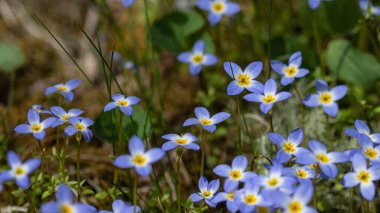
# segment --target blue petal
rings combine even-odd
[[[198,40],[194,45],[193,50],[194,53],[203,53],[205,49],[205,44],[202,40]]]
[[[319,166],[321,169],[324,175],[325,174],[327,177],[334,178],[337,176],[338,172],[336,166],[333,164],[321,164],[320,162]]]
[[[280,164],[286,163],[291,159],[292,155],[287,153],[282,150],[284,149],[280,149],[277,154],[278,163],[282,163]]]
[[[139,176],[145,177],[149,176],[150,172],[151,174],[152,168],[150,164],[148,164],[148,165],[140,167],[135,167],[135,169],[138,175],[141,175]]]
[[[40,165],[42,161],[41,159],[37,158],[33,158],[28,160],[23,164],[25,166],[26,170],[26,171],[28,174],[31,173],[37,169]]]
[[[229,177],[231,171],[231,167],[225,164],[221,164],[223,165],[219,165],[214,168],[213,171],[216,175],[223,177]]]
[[[179,137],[181,137],[177,134],[167,134],[161,137],[162,138],[170,141],[174,141]]]
[[[208,190],[213,194],[218,191],[220,184],[220,183],[219,179],[215,179],[217,180],[212,180],[208,185]]]
[[[343,183],[344,187],[350,188],[355,186],[359,184],[360,183],[357,178],[357,174],[352,172],[348,172],[350,173],[345,174],[342,180],[342,185]]]
[[[199,124],[199,120],[194,118],[190,118],[188,119],[184,122],[183,126],[188,126],[195,125]]]
[[[367,167],[366,159],[360,154],[354,154],[354,156],[352,158],[352,164],[354,171],[356,171],[365,170]]]
[[[15,132],[23,134],[27,134],[32,132],[30,128],[30,125],[25,124],[21,124],[17,126],[14,130]]]
[[[57,106],[54,106],[50,108],[50,111],[55,115],[58,117],[61,117],[66,114],[65,110],[61,107]]]
[[[154,148],[149,150],[145,154],[148,159],[148,164],[153,163],[160,160],[165,154],[165,153],[162,149],[158,148]]]
[[[199,202],[199,201],[203,200],[203,197],[197,193],[192,193],[194,194],[191,194],[190,198],[193,203]]]
[[[81,122],[87,127],[88,127],[94,124],[94,121],[92,119],[86,118],[82,118]]]
[[[298,128],[294,130],[289,134],[288,140],[293,142],[294,143],[298,146],[300,144],[301,144],[303,137],[303,132],[301,128]]]
[[[294,77],[290,77],[284,76],[281,78],[281,84],[285,86],[286,86],[294,82],[295,78]]]
[[[216,14],[211,12],[210,14],[209,12],[208,18],[210,25],[213,26],[217,24],[221,20],[222,16],[221,14]]]
[[[300,67],[302,63],[302,56],[301,52],[296,52],[292,54],[289,59],[289,65],[295,65],[296,67]]]
[[[218,59],[215,55],[209,54],[205,54],[204,57],[203,65],[207,66],[211,66],[217,64],[218,60]]]
[[[235,157],[233,161],[232,162],[232,169],[237,170],[243,170],[243,171],[247,168],[248,162],[247,158],[244,156],[243,155]]]
[[[117,107],[118,106],[115,102],[111,102],[107,104],[104,108],[104,112],[111,110]]]
[[[140,98],[139,98],[135,96],[130,96],[126,98],[126,100],[129,104],[130,105],[134,105],[140,102]]]
[[[227,2],[226,8],[227,6],[225,13],[227,16],[231,16],[239,12],[240,11],[240,7],[237,3],[229,2],[228,4]]]
[[[29,109],[28,114],[28,122],[31,124],[36,123],[40,123],[40,117],[38,113],[34,110],[33,109]]]
[[[312,153],[308,152],[310,153],[302,153],[298,155],[296,159],[296,163],[298,163],[304,165],[308,165],[316,163],[317,161],[315,157]]]
[[[297,187],[297,188],[293,196],[294,199],[299,200],[306,204],[309,203],[313,196],[313,185],[307,182],[306,182]]]
[[[344,85],[339,85],[335,87],[329,92],[332,94],[333,101],[339,100],[343,98],[346,94],[348,89],[348,87]]]
[[[227,193],[225,192],[220,192],[218,193],[213,197],[212,201],[217,204],[221,202],[225,202],[227,199]]]
[[[120,107],[120,110],[125,114],[129,116],[131,116],[132,112],[133,112],[133,108],[130,106],[126,106],[128,107]]]
[[[372,141],[375,143],[380,143],[380,133],[375,133],[371,135]]]
[[[245,69],[244,72],[245,73],[249,74],[252,78],[255,78],[259,76],[262,71],[263,67],[263,66],[262,62],[258,61],[250,63]]]
[[[113,94],[112,96],[112,100],[114,100],[116,102],[120,100],[124,100],[125,98],[126,97],[122,94]]]
[[[374,197],[375,193],[375,187],[374,183],[370,181],[366,184],[362,183],[360,185],[360,191],[362,195],[367,201],[371,201]]]
[[[61,93],[64,97],[64,98],[70,102],[73,100],[74,96],[75,95],[71,92],[61,92]]]
[[[30,184],[30,180],[28,176],[24,176],[16,179],[16,183],[20,188],[24,190],[28,188]]]
[[[129,152],[132,154],[140,154],[144,153],[145,149],[145,146],[142,140],[137,136],[133,136],[130,140],[128,146],[129,148]]]
[[[326,82],[322,80],[317,80],[316,83],[316,88],[318,92],[324,92],[328,91],[328,86]]]
[[[313,140],[309,142],[309,146],[311,149],[313,153],[318,153],[323,152],[321,153],[326,153],[326,149],[325,145],[324,145],[321,143],[317,141]]]
[[[323,109],[325,112],[327,114],[332,117],[335,117],[337,114],[339,110],[339,109],[338,105],[334,102],[328,105],[323,105]]]
[[[332,159],[330,160],[334,163],[341,163],[351,160],[348,158],[350,157],[345,154],[341,152],[331,152],[327,155]]]
[[[190,64],[189,70],[191,75],[193,76],[197,75],[201,72],[202,68],[202,66],[200,65],[196,65]]]
[[[210,8],[211,1],[209,0],[198,0],[197,5],[200,9],[208,11]]]
[[[192,150],[196,150],[196,151],[200,149],[199,145],[194,143],[190,143],[182,146],[184,147]]]
[[[299,68],[297,73],[296,73],[295,77],[300,78],[301,78],[307,75],[308,73],[309,75],[309,70],[301,68]]]
[[[134,0],[121,0],[122,5],[127,8],[131,6],[132,6],[132,4],[136,1]]]
[[[265,95],[272,94],[270,95],[275,95],[277,90],[277,85],[274,79],[270,78],[265,84],[264,89],[264,93]]]
[[[36,139],[41,140],[45,137],[46,133],[45,131],[39,131],[41,132],[33,133],[33,135]]]
[[[374,180],[379,180],[380,178],[380,165],[375,165],[377,166],[373,166],[368,169],[368,170],[371,174],[371,179]]]
[[[83,131],[81,131],[82,136],[83,134],[84,139],[86,142],[90,142],[93,136],[92,131],[88,129],[87,129]]]
[[[77,117],[71,117],[66,120],[71,124],[74,125],[80,122],[79,118]]]
[[[71,136],[77,133],[78,131],[75,127],[71,126],[67,126],[64,131],[65,135],[67,136]]]
[[[54,93],[58,91],[55,86],[51,86],[51,87],[46,88],[45,92],[45,96],[47,96],[51,94],[52,93]]]
[[[114,165],[119,168],[130,168],[134,166],[133,162],[132,161],[132,157],[129,155],[122,155],[118,157],[114,160],[113,165]]]
[[[273,70],[277,73],[281,75],[285,75],[284,74],[283,70],[286,65],[282,63],[283,62],[277,60],[273,60],[272,62],[271,60],[271,66]]]
[[[280,147],[282,146],[282,143],[286,141],[284,137],[278,133],[269,133],[268,136],[269,140],[275,144]]]
[[[239,181],[228,178],[228,179],[225,180],[224,185],[224,189],[227,191],[231,191],[237,188],[239,184]]]
[[[321,105],[319,100],[319,96],[316,94],[312,94],[308,96],[303,100],[303,104],[309,107],[316,107],[320,105]]]
[[[74,194],[70,188],[68,186],[64,184],[60,184],[57,188],[56,195],[58,201],[62,203],[63,202],[68,203],[72,203],[74,200]]]
[[[217,124],[224,121],[224,120],[228,119],[231,115],[228,113],[224,112],[220,112],[215,114],[209,119],[211,119],[213,124]]]
[[[44,204],[43,204],[40,210],[41,212],[42,213],[55,213],[60,212],[59,206],[60,208],[60,206],[58,202],[49,202]]]
[[[259,81],[251,80],[251,84],[245,88],[248,90],[248,91],[256,93],[263,93],[264,89],[264,85],[260,82]]]
[[[197,118],[201,119],[206,118],[210,118],[210,115],[207,109],[203,107],[196,107],[194,111]]]
[[[224,62],[224,69],[226,72],[230,77],[235,79],[237,75],[243,73],[242,68],[241,70],[240,66],[233,62]]]
[[[191,143],[200,139],[190,133],[185,133],[183,136],[183,137],[188,139],[189,141],[189,143]]]
[[[45,129],[51,127],[53,123],[58,119],[54,117],[49,117],[51,118],[48,118],[43,121],[42,122],[41,124],[43,129]]]
[[[320,4],[320,0],[309,0],[308,2],[311,9],[314,10],[318,8]]]
[[[285,100],[291,97],[292,95],[291,93],[287,92],[281,92],[277,94],[276,97],[277,97],[276,102]]]
[[[8,163],[11,167],[13,167],[21,165],[21,160],[19,156],[20,155],[18,155],[13,151],[8,151],[7,155],[7,159]]]
[[[351,137],[358,138],[360,133],[354,129],[347,129],[345,132],[345,134]]]
[[[70,91],[76,88],[77,87],[78,87],[81,82],[81,80],[77,79],[71,79],[73,80],[69,80],[65,85]]]
[[[191,53],[189,52],[182,52],[184,53],[180,53],[177,58],[177,60],[183,63],[190,63],[191,61]]]
[[[115,200],[112,204],[112,210],[113,208],[114,212],[118,213],[123,211],[122,210],[128,207],[125,202],[124,202],[121,200]]]
[[[239,209],[239,207],[237,203],[233,201],[227,201],[226,204],[228,210],[232,213],[234,213],[238,211]]]
[[[262,94],[256,93],[250,93],[252,94],[248,94],[243,97],[243,99],[244,99],[251,102],[260,102],[258,103],[262,102],[262,100],[264,96]]]
[[[260,107],[261,111],[266,114],[272,109],[273,105],[273,103],[270,104],[262,103],[261,102]]]
[[[360,120],[356,120],[355,122],[355,126],[357,130],[361,133],[369,134],[370,132],[370,130],[368,126],[364,121]]]
[[[85,213],[97,213],[97,212],[96,208],[88,204],[76,203],[78,204],[74,204],[74,208],[76,209],[76,212]]]
[[[201,177],[200,178],[198,184],[200,191],[206,191],[208,188],[208,183],[207,179],[203,176]]]
[[[167,142],[162,145],[162,149],[165,151],[168,151],[173,149],[177,147],[178,146],[179,146],[178,144],[172,141],[169,141]]]
[[[216,126],[214,125],[202,125],[203,128],[211,133],[212,133],[216,130]]]

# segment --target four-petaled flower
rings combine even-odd
[[[133,136],[130,140],[128,145],[129,149],[130,155],[122,155],[116,158],[113,164],[117,167],[122,168],[132,168],[132,167],[136,170],[137,174],[144,177],[150,174],[152,169],[151,164],[159,160],[163,157],[165,153],[162,149],[158,148],[153,148],[145,152],[145,146],[142,140],[138,136]]]
[[[215,196],[215,194],[219,188],[220,183],[219,179],[215,180],[213,180],[209,183],[207,179],[203,176],[199,178],[199,181],[198,186],[200,190],[200,192],[195,193],[191,194],[190,198],[193,203],[199,202],[204,199],[208,206],[214,207],[217,205],[216,204],[213,200],[213,199]]]
[[[296,179],[291,176],[288,176],[284,175],[284,170],[282,165],[274,165],[269,168],[269,172],[267,175],[263,176],[257,176],[251,179],[253,182],[260,186],[263,186],[263,194],[270,196],[274,195],[279,191],[281,191],[288,194],[292,193],[294,189],[294,185],[297,181]]]
[[[240,212],[245,213],[256,212],[256,208],[259,207],[267,207],[271,206],[271,202],[264,198],[260,192],[260,186],[258,185],[253,181],[249,181],[245,183],[243,188],[239,190],[234,194],[234,198],[235,202],[239,205],[239,208]]]
[[[380,162],[380,145],[374,146],[374,145],[370,139],[370,138],[364,135],[359,135],[358,140],[361,147],[361,154],[369,160],[370,160],[370,162],[379,164]],[[353,155],[355,152],[354,150]]]
[[[368,168],[367,167],[367,163],[365,158],[360,154],[355,154],[352,158],[352,165],[354,172],[350,172],[344,175],[342,182],[343,185],[350,188],[360,184],[360,190],[363,197],[367,200],[372,200],[375,194],[375,189],[376,191],[375,184],[372,182],[380,179],[380,165],[375,165]]]
[[[61,93],[64,97],[64,98],[70,102],[73,100],[74,96],[74,95],[71,91],[77,87],[78,87],[81,81],[78,79],[73,79],[71,80],[70,80],[66,83],[62,83],[49,87],[45,90],[45,95],[47,96],[52,93],[57,93],[57,92]]]
[[[288,63],[288,65],[286,65],[280,61],[276,60],[271,61],[271,66],[274,71],[278,74],[283,76],[281,79],[281,84],[286,86],[287,85],[292,84],[296,77],[297,78],[301,78],[307,75],[310,72],[306,69],[300,67],[302,63],[302,57],[301,52],[294,52],[290,57]]]
[[[221,202],[226,202],[226,206],[229,211],[233,213],[237,212],[239,210],[239,206],[237,202],[235,201],[234,196],[237,190],[237,188],[229,190],[227,190],[224,186],[224,192],[220,192],[215,195],[212,201],[216,204],[220,203]]]
[[[376,143],[380,143],[380,133],[375,133],[371,134],[370,129],[366,123],[364,121],[360,120],[356,120],[355,123],[356,130],[351,128],[346,130],[345,133],[348,135],[357,139],[359,139],[359,136],[364,134],[370,138],[372,142]]]
[[[139,103],[140,99],[137,97],[133,96],[125,97],[124,95],[120,94],[113,94],[112,97],[113,101],[107,104],[104,109],[104,112],[111,110],[117,107],[125,114],[129,116],[132,114],[133,110],[132,106],[138,103]]]
[[[32,158],[23,163],[20,158],[15,152],[11,151],[10,150],[7,154],[7,159],[8,163],[11,168],[11,169],[6,171],[1,174],[1,182],[6,182],[14,179],[19,187],[24,190],[28,188],[30,184],[30,180],[28,176],[28,175],[34,171],[39,167],[41,163],[41,159],[37,158]]]
[[[277,85],[274,79],[271,78],[266,82],[264,86],[263,93],[253,93],[245,95],[243,98],[248,101],[261,103],[260,108],[262,112],[266,114],[267,113],[272,109],[274,103],[285,100],[291,97],[291,93],[287,92],[281,92],[277,94],[276,95],[277,89]]]
[[[234,81],[233,81],[228,85],[227,90],[228,95],[237,95],[241,93],[244,89],[246,89],[251,92],[262,92],[263,90],[263,84],[255,80],[254,80],[262,71],[263,66],[262,62],[253,62],[248,65],[245,69],[244,72],[240,67],[240,66],[233,62],[225,62],[224,64],[224,68],[226,72],[230,77],[234,79]]]
[[[64,184],[60,184],[57,188],[57,190],[55,194],[57,201],[55,202],[49,202],[42,205],[41,209],[41,213],[58,213],[56,212],[63,213],[97,213],[97,212],[96,208],[88,204],[79,203],[75,203],[74,200],[74,194],[70,188],[66,185]]]
[[[291,168],[284,168],[284,175],[289,175],[293,176],[298,179],[299,182],[302,183],[307,182],[311,182],[311,179],[315,178],[315,170],[310,168],[309,166],[295,166]]]
[[[312,152],[308,151],[308,152],[301,153],[301,154],[297,156],[296,161],[297,163],[305,165],[315,164],[319,164],[318,165],[324,175],[330,178],[334,178],[337,176],[338,172],[336,167],[333,163],[341,163],[345,162],[349,160],[349,158],[346,154],[338,152],[332,152],[328,153],[325,146],[321,143],[313,140],[309,142],[309,146]]]
[[[85,142],[90,142],[92,138],[93,134],[91,130],[89,128],[92,124],[93,126],[94,121],[88,118],[76,117],[71,117],[67,119],[68,121],[71,125],[67,126],[64,131],[65,135],[67,136],[71,136],[77,133],[83,134],[81,135],[84,137]]]
[[[335,101],[342,99],[346,94],[348,89],[347,86],[343,85],[339,85],[330,90],[329,91],[328,86],[326,82],[322,80],[317,80],[316,83],[317,94],[313,94],[306,97],[303,102],[306,106],[311,107],[317,107],[321,105],[322,105],[324,112],[330,116],[335,117],[339,111],[339,107]]]
[[[75,117],[76,117],[82,114],[85,111],[78,109],[70,109],[67,113],[62,107],[56,106],[50,108],[51,112],[58,118],[52,125],[53,129],[54,128],[60,125],[68,122],[68,118]]]
[[[303,135],[302,129],[298,128],[297,128],[290,133],[287,139],[286,139],[281,135],[278,133],[269,133],[268,136],[269,140],[275,144],[279,147],[279,150],[277,154],[277,161],[282,164],[288,162],[291,158],[293,156],[298,156],[300,153],[308,151],[306,149],[302,147],[297,147],[302,143]]]
[[[232,162],[232,166],[226,165],[227,164],[223,164],[216,166],[213,170],[213,172],[219,176],[221,176],[227,178],[224,183],[224,189],[228,191],[230,191],[238,187],[239,183],[241,182],[245,182],[252,178],[256,176],[256,174],[252,172],[245,171],[247,167],[248,163],[248,161],[246,157],[241,155],[234,158]]]
[[[189,133],[186,133],[182,135],[174,134],[169,134],[162,136],[162,138],[168,140],[168,141],[163,144],[162,148],[164,151],[168,151],[175,148],[179,146],[194,150],[199,150],[199,145],[195,143],[193,143],[199,139],[195,136]]]
[[[198,0],[197,5],[200,9],[204,10],[209,12],[208,18],[209,22],[212,26],[216,24],[221,20],[223,15],[230,16],[234,15],[240,11],[240,6],[236,3],[232,2],[228,2],[228,0]]]
[[[35,138],[39,140],[42,140],[45,136],[46,132],[44,131],[45,129],[50,127],[56,120],[56,118],[50,117],[41,122],[39,114],[33,109],[29,109],[28,114],[28,120],[29,124],[21,124],[17,126],[14,130],[15,132],[23,134],[28,134],[32,133]]]
[[[229,118],[231,114],[224,112],[217,113],[211,117],[209,112],[206,108],[202,107],[196,107],[194,111],[197,118],[190,118],[185,121],[183,125],[183,126],[200,125],[206,130],[210,132],[214,132],[216,129],[216,125],[214,124],[217,124]]]
[[[112,207],[113,211],[102,210],[98,212],[100,213],[128,213],[141,212],[141,211],[140,207],[131,205],[122,201],[123,200],[116,200],[112,203]]]
[[[177,58],[180,62],[187,63],[191,64],[190,65],[189,70],[191,75],[196,76],[194,75],[198,75],[201,71],[203,66],[210,66],[215,65],[218,61],[217,57],[212,54],[206,54],[205,51],[205,44],[202,40],[198,40],[195,44],[193,48],[193,52],[184,52],[179,54]]]

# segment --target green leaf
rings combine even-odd
[[[346,40],[341,39],[330,42],[328,47],[326,56],[327,58],[327,64],[337,77],[340,79],[351,82],[359,86],[366,88],[370,88],[374,86],[376,81],[380,79],[380,63],[373,55],[359,51],[354,47]]]
[[[95,196],[96,199],[101,200],[105,199],[107,196],[108,195],[106,191],[102,191],[102,192],[97,193]]]
[[[21,67],[24,63],[25,59],[24,54],[20,48],[13,44],[12,43],[0,42],[0,70],[4,71],[5,72],[12,72],[16,70]]]
[[[130,117],[123,114],[122,127],[125,133],[129,138],[134,135],[137,135],[143,139],[144,139],[150,135],[152,130],[152,123],[151,119],[144,110],[140,107],[137,106],[133,108],[132,119]],[[115,113],[111,111],[106,112],[101,114],[95,121],[94,128],[94,132],[96,136],[102,139],[110,142],[118,140],[119,122],[119,109],[115,109]],[[114,117],[112,120],[112,116]]]
[[[45,191],[42,195],[42,199],[44,199],[51,195],[53,193],[50,191]]]
[[[183,48],[183,47],[187,46],[186,41],[188,37],[198,31],[204,26],[205,22],[201,15],[191,10],[184,11],[174,11],[163,17],[154,23],[152,27],[152,36],[153,44],[158,47],[162,49],[169,50],[175,52],[180,52]]]

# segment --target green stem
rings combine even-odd
[[[372,207],[373,213],[376,213],[377,212],[376,203],[376,199],[373,199],[372,202]]]
[[[270,131],[273,132],[274,132],[273,117],[273,108],[269,111],[270,121]]]
[[[76,136],[77,142],[78,143],[77,146],[77,157],[76,168],[77,184],[78,201],[80,201],[80,145],[82,136],[80,132],[78,132]]]
[[[241,129],[241,117],[240,100],[240,96],[237,96],[236,98],[236,102],[237,118],[237,125],[238,141],[237,150],[239,155],[242,154],[242,146]]]
[[[178,213],[180,213],[182,212],[181,207],[181,194],[180,190],[181,186],[180,175],[180,169],[181,159],[183,151],[183,148],[181,147],[179,147],[177,151],[176,167],[177,175],[177,193],[176,191],[177,197],[177,203]]]
[[[205,152],[205,148],[204,133],[202,126],[201,128],[201,143],[200,141],[201,145],[201,158],[200,173],[200,177],[202,177],[204,173],[204,166]]]
[[[313,31],[315,38],[316,45],[317,47],[317,51],[319,58],[321,69],[321,73],[322,75],[326,75],[326,68],[325,66],[323,57],[322,52],[322,48],[321,41],[317,25],[315,14],[316,13],[312,12],[312,19]]]
[[[298,99],[300,103],[301,123],[301,128],[304,132],[305,130],[305,121],[304,110],[304,106],[301,94],[297,88],[295,84],[293,87]]]
[[[350,213],[353,213],[353,209],[354,197],[353,198],[354,194],[354,188],[351,188],[350,191]]]
[[[137,199],[137,193],[138,177],[140,177],[136,174],[134,179],[133,192],[133,205],[134,207],[133,212],[136,213]]]
[[[272,13],[272,0],[269,0],[269,18],[268,35],[268,46],[267,44],[268,48],[267,50],[268,54],[268,79],[270,78],[271,74],[271,67],[270,63],[271,57],[271,29]]]

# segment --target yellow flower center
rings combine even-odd
[[[314,170],[316,170],[318,168],[318,164],[310,164],[309,167]]]
[[[138,155],[134,156],[133,160],[134,164],[136,164],[138,166],[144,166],[147,160],[147,158],[143,155]]]
[[[204,58],[202,54],[196,54],[192,56],[192,60],[193,64],[197,65],[203,62],[203,58]]]
[[[225,10],[225,6],[223,2],[217,1],[219,2],[215,2],[212,6],[212,9],[214,13],[220,13],[224,11]]]
[[[31,127],[31,131],[34,132],[40,132],[42,130],[42,126],[43,125],[39,124],[35,123],[37,124],[32,124]]]
[[[245,87],[249,86],[251,83],[251,77],[247,74],[239,74],[237,77],[237,81],[240,86]]]
[[[267,95],[263,98],[263,102],[267,104],[269,104],[275,102],[277,98],[275,97],[277,96],[271,95]]]
[[[298,213],[302,212],[302,206],[300,202],[298,201],[291,201],[288,206],[288,209],[290,213]]]
[[[303,169],[299,169],[296,171],[296,175],[300,178],[304,178],[302,179],[307,178],[308,174],[309,173],[305,170]]]
[[[367,171],[360,171],[357,175],[357,177],[360,182],[367,183],[370,181],[371,177],[370,173]]]
[[[231,201],[233,201],[234,192],[229,192],[227,195],[227,199]]]
[[[267,181],[267,182],[269,186],[273,187],[279,184],[279,182],[278,178],[272,178]]]
[[[85,130],[85,125],[81,123],[76,123],[78,124],[74,124],[76,125],[74,126],[77,130],[81,131]]]
[[[73,116],[70,114],[66,114],[64,115],[63,115],[61,119],[64,121],[67,121],[68,117],[69,118]]]
[[[179,138],[174,141],[177,143],[183,145],[188,143],[188,139],[184,138]]]
[[[321,94],[320,94],[319,98],[321,103],[324,104],[330,104],[332,101],[332,97],[330,93],[326,92],[325,92]]]
[[[291,67],[286,67],[284,70],[284,72],[287,77],[292,77],[296,75],[298,71],[298,69],[294,66],[289,66]]]
[[[378,156],[378,155],[377,151],[372,148],[367,148],[364,153],[365,153],[365,156],[372,159],[376,159]]]
[[[70,205],[64,204],[60,206],[60,213],[73,213],[74,212],[72,208],[73,207],[68,206]]]
[[[128,102],[126,100],[122,99],[120,100],[119,100],[115,103],[119,106],[124,107],[128,106]]]
[[[18,167],[14,170],[14,174],[17,176],[19,176],[25,174],[25,171],[23,167],[20,166]]]
[[[249,194],[245,196],[244,199],[245,203],[249,205],[252,205],[256,203],[258,199],[257,198],[256,196],[252,194]]]
[[[232,170],[230,173],[230,175],[231,179],[236,180],[237,180],[241,179],[242,175],[241,171],[237,170]]]
[[[284,142],[286,143],[283,143],[282,147],[284,151],[285,152],[289,154],[291,154],[295,152],[296,151],[296,147],[293,143],[289,142]]]
[[[59,91],[66,92],[68,91],[68,88],[65,86],[58,86],[55,88]]]
[[[211,197],[211,192],[209,191],[203,191],[201,195],[205,198],[207,198]]]
[[[319,162],[324,163],[329,163],[330,161],[329,157],[326,155],[328,154],[322,153],[318,154],[317,153],[316,157]]]
[[[200,122],[202,125],[211,125],[212,123],[211,119],[201,119]]]

